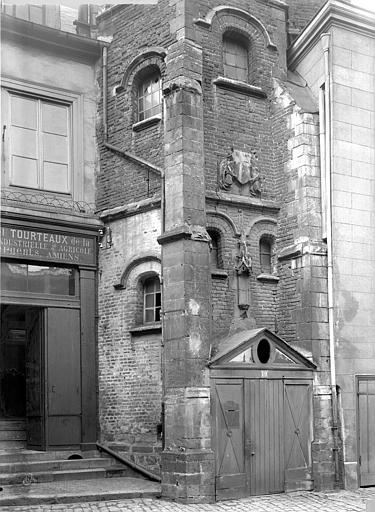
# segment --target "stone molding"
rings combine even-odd
[[[205,18],[198,18],[193,21],[196,25],[206,29],[211,29],[212,23],[215,16],[226,15],[231,15],[242,19],[259,30],[263,35],[267,45],[271,49],[275,50],[277,49],[276,45],[272,42],[271,38],[266,28],[262,22],[257,18],[246,11],[238,8],[226,5],[222,5],[214,8],[208,12]]]
[[[124,91],[127,86],[131,86],[132,79],[130,79],[137,67],[141,64],[151,59],[163,62],[165,57],[167,54],[167,50],[162,47],[150,47],[136,56],[129,64],[126,69],[124,73],[120,84],[116,88],[116,93],[120,93]]]
[[[113,285],[116,290],[122,290],[127,288],[129,276],[133,269],[140,265],[144,263],[151,262],[157,262],[160,266],[161,262],[160,255],[150,254],[148,255],[134,258],[127,263],[124,271],[119,282]]]
[[[266,99],[267,95],[260,87],[252,85],[248,83],[220,76],[213,80],[213,84],[221,88],[259,98]]]

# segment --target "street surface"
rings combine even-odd
[[[253,497],[240,500],[233,500],[206,505],[184,505],[157,499],[131,499],[119,501],[93,502],[83,503],[30,506],[21,506],[3,507],[1,512],[128,512],[248,512],[350,512],[365,511],[368,505],[368,512],[375,512],[375,487],[351,491],[327,492],[301,492]],[[369,500],[373,502],[370,507]]]

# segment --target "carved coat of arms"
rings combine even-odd
[[[236,181],[241,187],[249,183],[249,193],[253,196],[259,196],[261,192],[261,180],[259,170],[256,164],[258,159],[256,152],[246,153],[232,148],[225,158],[219,164],[219,187],[225,190],[229,190],[235,181]]]

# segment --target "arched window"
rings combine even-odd
[[[272,241],[267,237],[262,237],[259,243],[260,263],[261,271],[262,273],[271,274],[272,272]]]
[[[143,81],[139,84],[138,91],[138,121],[142,121],[148,118],[161,114],[162,110],[161,75],[157,72],[147,75]]]
[[[225,77],[236,80],[247,82],[249,77],[248,60],[248,43],[246,39],[239,34],[232,32],[230,32],[223,35],[223,59],[224,73]]]
[[[160,321],[161,301],[161,291],[159,278],[157,276],[153,276],[146,279],[143,283],[143,298],[144,296],[143,319],[144,323],[152,323]]]

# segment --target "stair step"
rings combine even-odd
[[[0,494],[0,508],[6,506],[26,506],[26,507],[57,503],[77,503],[93,501],[118,500],[137,498],[150,498],[160,496],[160,484],[139,478],[105,478],[81,480],[76,483],[72,480],[67,486],[65,481],[60,481],[46,483],[25,485],[14,485],[4,486],[3,490]]]
[[[58,481],[83,480],[88,479],[101,478],[122,477],[127,475],[127,469],[122,466],[113,466],[109,468],[104,468],[98,467],[94,468],[51,471],[41,472],[32,472],[0,474],[0,484],[4,486],[24,484],[25,485],[33,483],[42,483]]]
[[[5,441],[0,441],[0,450],[20,449],[25,448],[26,446],[26,441],[24,440],[9,440]]]
[[[29,473],[47,471],[53,471],[71,469],[77,469],[75,470],[93,468],[97,467],[108,468],[115,465],[115,461],[110,459],[102,458],[103,459],[95,458],[83,458],[85,459],[64,460],[66,459],[48,460],[38,460],[14,462],[0,462],[0,473],[14,473],[27,472]]]
[[[26,422],[21,420],[0,420],[0,431],[7,430],[25,430],[26,428]]]
[[[25,441],[26,439],[26,431],[24,430],[0,430],[0,441],[17,440],[21,440]]]
[[[102,454],[102,455],[96,450],[85,451],[75,450],[63,450],[47,451],[27,450],[24,445],[23,449],[17,450],[11,450],[12,447],[0,449],[0,461],[3,463],[9,463],[41,461],[68,460],[69,457],[73,455],[79,455],[84,459],[88,458],[107,459],[112,460],[109,456]],[[76,460],[83,460],[81,459],[73,459]]]

